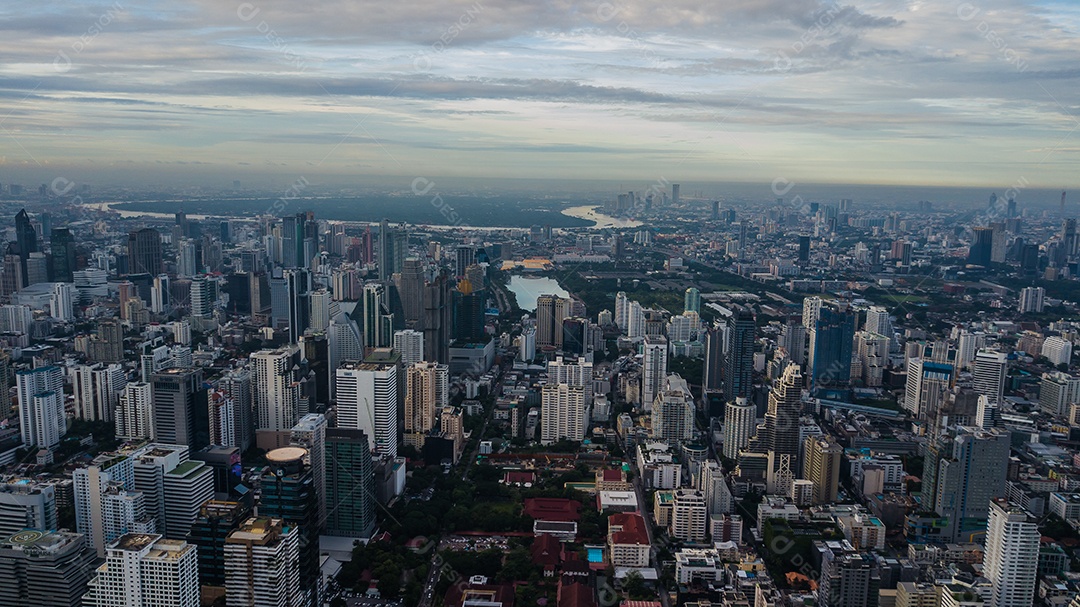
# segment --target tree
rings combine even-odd
[[[623,587],[629,595],[632,600],[644,600],[652,598],[652,593],[649,592],[645,584],[644,578],[636,571],[632,571],[624,578]]]

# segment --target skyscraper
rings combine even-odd
[[[570,316],[570,300],[553,295],[547,294],[538,297],[536,307],[537,329],[536,341],[538,347],[553,347],[559,350],[562,346],[563,336],[562,325],[565,318]]]
[[[408,249],[408,236],[404,229],[396,228],[390,228],[388,220],[384,219],[380,225],[378,248],[378,269],[380,282],[386,282],[396,273],[401,272]]]
[[[643,411],[651,411],[655,399],[661,388],[663,382],[667,375],[667,366],[668,344],[667,339],[662,336],[646,336],[644,341],[642,371],[641,403]]]
[[[247,450],[252,443],[255,424],[254,403],[254,394],[252,382],[252,370],[248,366],[227,371],[218,382],[218,391],[229,406],[221,411],[227,415],[218,417],[219,420],[226,419],[217,426],[220,430],[212,444],[239,448],[243,451]]]
[[[269,283],[271,295],[273,325],[275,329],[287,332],[289,343],[297,343],[309,325],[310,304],[308,304],[310,276],[306,270],[285,270],[269,279]]]
[[[304,463],[307,453],[305,449],[294,447],[274,449],[267,454],[268,465],[261,478],[262,496],[259,508],[260,516],[283,519],[286,524],[298,526],[299,565],[300,588],[304,599],[302,603],[305,607],[315,607],[320,604],[319,555],[319,529],[317,523],[318,511],[317,494],[311,469]]]
[[[709,392],[720,392],[723,388],[723,374],[724,336],[725,330],[724,326],[714,325],[707,329],[705,335],[705,357],[703,375],[703,388]]]
[[[318,506],[316,524],[321,529],[325,521],[327,508],[326,455],[326,434],[328,430],[327,420],[322,414],[310,413],[303,416],[291,430],[290,445],[306,450],[304,462],[311,470]]]
[[[805,363],[806,355],[807,331],[803,325],[792,322],[789,322],[782,327],[778,346],[779,345],[784,348],[787,353],[790,360],[801,366]]]
[[[425,436],[435,428],[437,411],[448,404],[449,394],[449,366],[435,363],[420,362],[406,367],[406,384],[404,428],[404,441],[419,450],[423,448]]]
[[[732,460],[737,459],[740,451],[748,447],[754,434],[756,425],[756,407],[745,397],[739,397],[734,400],[726,403],[723,431],[723,456]]]
[[[376,498],[374,484],[373,465],[369,439],[361,429],[329,428],[326,434],[326,491],[327,511],[325,533],[331,536],[365,538],[370,536],[375,524],[375,510]]]
[[[34,369],[17,371],[16,376],[19,408],[20,426],[23,446],[29,448],[35,446],[41,449],[52,449],[58,446],[67,429],[64,411],[63,372],[58,366],[45,366]]]
[[[282,431],[291,429],[300,416],[300,386],[297,380],[295,370],[300,363],[301,353],[298,346],[292,345],[274,350],[263,350],[252,354],[249,358],[252,368],[252,390],[257,430]]]
[[[129,607],[133,605],[144,607],[198,607],[200,603],[197,556],[196,546],[181,540],[167,539],[157,534],[132,533],[122,536],[108,546],[104,564],[99,567],[90,582],[84,604],[96,607]]]
[[[673,374],[665,378],[663,387],[653,405],[652,414],[652,437],[659,440],[674,442],[690,440],[693,436],[694,424],[694,408],[693,399],[686,381],[677,375]]]
[[[855,315],[844,307],[822,307],[816,321],[811,325],[809,353],[810,383],[812,391],[824,388],[833,389],[848,387],[849,383],[855,325]]]
[[[547,445],[561,440],[580,441],[584,439],[587,422],[588,410],[585,401],[585,392],[582,386],[563,384],[548,384],[541,388],[541,443]]]
[[[203,384],[202,369],[187,367],[173,367],[154,373],[151,377],[151,389],[152,393],[154,437],[158,442],[176,445],[185,445],[196,451],[209,444],[209,414],[207,402],[207,392]]]
[[[693,287],[688,287],[684,293],[684,312],[694,312],[700,314],[701,308],[701,295],[699,290]]]
[[[1002,499],[995,499],[990,502],[983,571],[992,584],[992,595],[986,603],[988,607],[1031,607],[1034,598],[1039,559],[1041,537],[1037,522],[1023,509]]]
[[[839,474],[843,452],[843,448],[829,438],[822,436],[808,436],[804,443],[805,455],[802,478],[813,482],[813,496],[812,500],[814,504],[824,504],[836,501],[838,490]]]
[[[364,351],[364,337],[354,321],[346,314],[340,312],[332,318],[327,328],[327,339],[328,365],[331,399],[336,399],[336,369],[344,362],[350,360],[362,360]]]
[[[162,246],[160,232],[153,228],[144,228],[129,233],[127,244],[128,261],[130,274],[139,274],[144,273],[155,276],[163,272]]]
[[[386,313],[384,304],[385,294],[385,287],[377,283],[369,283],[364,285],[361,306],[363,322],[362,326],[365,348],[371,348],[386,347],[390,345],[390,339],[393,317]]]
[[[224,547],[224,577],[227,605],[231,607],[260,607],[264,605],[272,605],[284,607],[297,607],[301,606],[300,572],[299,527],[285,523],[280,518],[250,518],[229,534]]]
[[[117,363],[106,366],[100,363],[92,365],[78,365],[71,370],[76,417],[90,421],[112,421],[119,399],[119,395],[127,382],[123,366]]]
[[[920,420],[934,419],[936,411],[945,404],[952,385],[953,369],[952,365],[928,361],[920,358],[911,358],[908,362],[903,406]]]
[[[73,282],[73,273],[76,268],[76,245],[74,237],[68,228],[52,228],[50,236],[51,264],[51,280],[58,282]]]
[[[339,428],[361,429],[371,442],[370,449],[395,458],[397,454],[398,428],[398,364],[349,361],[337,369],[337,423]]]
[[[424,353],[424,340],[422,332],[407,329],[394,332],[393,337],[393,349],[401,354],[403,366],[408,366],[423,361]]]
[[[451,340],[452,318],[453,305],[451,295],[451,287],[448,275],[444,272],[437,276],[424,286],[424,315],[423,324],[425,355],[424,360],[431,362],[437,362],[446,364],[450,363],[449,346]]]
[[[753,359],[756,327],[754,316],[750,310],[741,308],[727,319],[728,329],[727,347],[724,358],[724,401],[731,401],[740,396],[750,396],[752,388]]]
[[[19,287],[19,289],[28,285],[27,278],[29,275],[27,264],[30,254],[39,251],[37,233],[32,224],[29,216],[25,209],[21,209],[15,216],[15,222],[16,240],[23,280]]]
[[[803,380],[799,365],[789,364],[784,370],[782,376],[775,380],[769,396],[764,426],[759,428],[755,441],[759,450],[770,455],[769,484],[770,492],[785,493],[786,486],[794,479],[794,467],[799,455],[799,418],[802,410],[801,395]]]
[[[424,289],[427,273],[427,267],[423,260],[415,257],[411,257],[404,260],[404,264],[399,274],[398,285],[404,311],[404,323],[406,328],[424,330]]]
[[[993,229],[989,227],[975,227],[972,231],[972,239],[968,254],[967,263],[980,266],[988,266],[991,264],[993,248]]]
[[[986,529],[987,514],[991,499],[1004,496],[1007,471],[1010,453],[1009,434],[998,430],[987,430],[971,427],[960,427],[958,435],[951,439],[951,458],[947,452],[939,462],[935,480],[934,510],[948,522],[953,541],[975,541]]]
[[[996,405],[1001,403],[1003,395],[1008,363],[1006,354],[995,350],[985,349],[979,349],[975,356],[973,367],[973,388],[977,394],[985,395],[992,404]]]
[[[0,605],[13,607],[27,605],[43,607],[80,607],[93,569],[95,555],[83,535],[66,531],[50,531],[43,528],[14,532],[0,541]]]

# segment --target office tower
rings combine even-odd
[[[88,358],[97,362],[113,363],[124,361],[123,338],[123,328],[119,320],[114,318],[108,318],[97,321],[97,332],[90,342],[88,350]]]
[[[20,258],[20,264],[24,281],[17,287],[20,288],[27,286],[25,279],[28,275],[27,264],[30,254],[39,251],[38,244],[37,233],[32,224],[29,216],[24,208],[16,214],[15,219],[16,245],[18,249],[18,254]]]
[[[282,265],[287,268],[302,268],[309,267],[310,258],[306,258],[304,242],[306,233],[306,212],[293,215],[282,217],[281,230]]]
[[[1060,372],[1044,373],[1041,378],[1039,393],[1039,407],[1046,414],[1057,417],[1065,416],[1068,412],[1069,405],[1080,401],[1080,378],[1074,377],[1068,374]]]
[[[350,360],[362,360],[364,351],[364,337],[354,321],[346,314],[340,312],[332,318],[327,328],[327,350],[331,400],[336,400],[336,369],[344,362]]]
[[[570,300],[553,295],[541,295],[537,300],[536,308],[537,328],[537,347],[553,347],[561,350],[563,343],[563,333],[562,326],[564,319],[570,316]]]
[[[719,326],[710,326],[705,333],[705,357],[702,383],[705,391],[715,393],[723,390],[723,381],[724,328]]]
[[[361,429],[329,428],[326,434],[326,453],[325,457],[327,514],[324,534],[338,537],[369,538],[375,526],[375,508],[376,502],[372,456],[368,438]]]
[[[843,448],[829,438],[821,436],[808,436],[804,442],[805,456],[802,478],[813,482],[813,496],[812,500],[814,504],[824,504],[834,502],[837,498],[840,466],[843,455]]]
[[[973,363],[976,353],[985,344],[985,336],[981,333],[971,333],[963,330],[959,335],[955,362],[958,369],[969,369]]]
[[[398,434],[398,364],[392,364],[348,361],[336,370],[337,396],[337,427],[362,430],[371,442],[370,449],[396,458]]]
[[[457,246],[455,260],[455,277],[461,277],[465,276],[465,270],[476,262],[476,250],[472,245],[462,244]]]
[[[1008,364],[1006,353],[988,349],[981,349],[976,353],[973,365],[973,388],[977,394],[986,395],[992,404],[1001,404]]]
[[[200,507],[199,513],[186,540],[197,547],[199,580],[201,586],[218,587],[225,587],[226,565],[225,547],[228,535],[250,517],[251,511],[250,499],[245,497],[242,501],[227,501],[209,500]]]
[[[913,358],[908,361],[903,407],[922,420],[935,419],[935,414],[945,403],[952,386],[953,367],[947,364],[932,362],[919,358]]]
[[[684,293],[684,312],[694,312],[700,314],[701,308],[701,295],[699,290],[693,287],[688,287]]]
[[[709,509],[704,493],[695,489],[676,489],[674,493],[671,521],[670,536],[684,541],[698,543],[705,541],[706,535]]]
[[[1005,496],[1005,483],[1010,454],[1009,434],[996,429],[988,430],[971,427],[959,427],[957,436],[951,439],[951,458],[946,450],[938,464],[935,482],[933,510],[948,521],[952,541],[971,541],[986,529],[988,506],[991,499]]]
[[[866,331],[876,333],[892,339],[894,331],[893,330],[891,318],[887,309],[882,306],[870,306],[866,312],[866,317],[863,328]]]
[[[423,361],[424,349],[424,337],[422,332],[408,329],[394,332],[393,337],[393,349],[401,354],[402,362],[403,366],[409,366],[419,362]]]
[[[390,331],[392,326],[392,316],[386,314],[384,309],[385,289],[383,285],[375,283],[369,283],[364,286],[362,298],[363,330],[365,347],[372,348],[389,346]]]
[[[189,459],[189,451],[186,446],[157,443],[151,443],[131,453],[134,490],[144,495],[147,515],[156,521],[158,532],[173,540],[186,538],[202,504],[213,497],[214,486],[213,471],[205,462]]]
[[[723,431],[723,454],[725,458],[732,460],[737,459],[740,451],[748,447],[756,429],[756,407],[745,397],[740,397],[726,404]]]
[[[254,399],[251,369],[245,367],[227,371],[218,382],[219,399],[228,403],[228,407],[223,411],[229,414],[228,419],[219,415],[217,440],[211,443],[216,445],[237,447],[244,451],[248,449],[252,442],[255,419],[253,407]]]
[[[188,239],[182,239],[177,243],[176,272],[178,277],[191,277],[201,273],[195,241]]]
[[[59,366],[45,366],[30,370],[20,370],[16,374],[21,435],[24,447],[29,448],[35,446],[40,449],[53,449],[57,447],[67,430],[64,410],[63,373]]]
[[[667,339],[662,336],[646,336],[644,341],[642,371],[641,404],[644,411],[651,411],[653,403],[662,386],[662,382],[667,376],[667,366],[668,344]]]
[[[116,363],[106,366],[101,363],[90,365],[78,365],[71,370],[75,408],[75,417],[89,421],[112,421],[119,399],[119,394],[127,383],[126,374],[122,366]]]
[[[453,306],[449,279],[446,273],[442,273],[424,287],[424,313],[423,326],[425,351],[424,360],[431,362],[437,362],[446,364],[450,363],[449,346],[451,341],[452,317]]]
[[[50,312],[52,317],[62,322],[71,322],[75,319],[73,302],[75,293],[72,283],[56,283],[53,287],[52,294],[50,301]]]
[[[27,285],[44,283],[48,282],[48,261],[45,253],[39,251],[30,253],[26,261],[26,272],[25,276]]]
[[[643,339],[647,334],[644,310],[638,301],[630,302],[627,314],[627,327],[626,331],[627,337],[633,340]]]
[[[422,259],[411,257],[404,261],[397,283],[400,294],[404,312],[404,323],[406,328],[423,330],[424,316],[424,290],[427,274],[427,265]]]
[[[452,338],[457,341],[477,343],[486,340],[487,336],[485,329],[486,299],[486,291],[482,289],[474,289],[474,284],[466,278],[458,282],[456,289],[451,292],[452,302],[452,318],[453,322],[452,333]]]
[[[76,243],[73,235],[68,228],[52,228],[50,235],[51,267],[50,277],[53,282],[73,282],[73,273],[76,268]]]
[[[286,607],[298,607],[302,604],[300,586],[300,557],[298,528],[279,519],[260,517],[247,519],[240,527],[230,533],[225,545],[225,594],[227,607],[260,607],[267,605]]]
[[[652,414],[652,426],[651,433],[653,438],[672,442],[689,440],[693,437],[694,423],[694,408],[693,399],[686,381],[679,376],[673,374],[665,378],[663,387],[653,405]]]
[[[823,301],[820,297],[808,297],[803,299],[802,325],[807,328],[813,327],[819,317]]]
[[[290,445],[304,449],[306,453],[304,463],[311,471],[318,504],[317,526],[321,529],[326,517],[327,501],[325,452],[326,436],[328,425],[326,418],[322,414],[310,413],[301,418],[291,430]]]
[[[1021,290],[1019,301],[1019,311],[1021,314],[1034,313],[1042,313],[1044,308],[1045,289],[1042,287],[1026,287]]]
[[[152,392],[154,437],[157,442],[175,445],[186,445],[195,451],[209,444],[209,418],[207,402],[207,392],[203,384],[202,369],[190,367],[172,367],[152,374],[150,383]]]
[[[1006,245],[1007,239],[1006,230],[1004,221],[990,223],[990,227],[992,231],[991,242],[991,254],[990,258],[992,263],[1000,264],[1005,262],[1006,254]]]
[[[199,607],[200,600],[196,546],[181,540],[165,539],[162,535],[130,533],[122,536],[108,546],[104,564],[97,569],[89,584],[89,589],[84,599],[84,605],[96,607]]]
[[[672,203],[677,205],[680,201],[680,184],[672,184]]]
[[[190,295],[189,298],[191,315],[197,319],[208,319],[212,317],[214,308],[214,285],[207,276],[197,276],[191,279]]]
[[[717,461],[710,459],[701,463],[693,485],[704,494],[709,514],[724,514],[732,512],[734,508],[734,499],[726,483],[723,469]],[[713,541],[720,541],[715,536]]]
[[[332,301],[330,292],[325,289],[319,289],[311,293],[309,298],[310,312],[310,324],[309,328],[317,332],[326,331],[332,317],[337,309],[337,302]]]
[[[448,404],[449,390],[449,366],[435,363],[418,362],[406,368],[406,386],[404,420],[404,441],[419,450],[423,448],[425,436],[435,428],[437,411]]]
[[[992,595],[986,603],[988,607],[1030,607],[1033,603],[1040,556],[1040,533],[1037,522],[1027,511],[1001,498],[990,501],[983,568],[984,575],[992,583]]]
[[[298,526],[300,577],[300,589],[304,598],[302,605],[313,607],[319,604],[320,587],[319,530],[317,523],[318,511],[317,494],[311,469],[304,462],[307,454],[305,449],[294,447],[271,450],[266,456],[269,464],[261,478],[262,498],[259,507],[259,516],[283,519],[286,524]]]
[[[390,228],[388,220],[384,219],[380,225],[378,252],[378,264],[379,278],[380,282],[386,282],[396,273],[401,272],[408,249],[408,236],[404,229]]]
[[[789,322],[782,327],[778,345],[784,348],[787,353],[790,360],[801,366],[805,363],[806,355],[807,332],[805,327],[801,325]]]
[[[753,385],[753,361],[756,325],[753,313],[748,309],[740,308],[727,319],[728,329],[727,346],[724,357],[724,400],[729,402],[740,396],[750,396]]]
[[[7,538],[25,529],[40,530],[57,529],[57,511],[55,485],[39,483],[29,479],[10,478],[0,483],[0,538]]]
[[[275,329],[287,332],[289,343],[296,343],[309,325],[309,316],[310,308],[308,303],[310,274],[305,270],[285,270],[278,276],[274,276],[269,279],[269,283],[272,303],[272,322]]]
[[[975,227],[973,230],[972,239],[968,254],[967,263],[972,265],[985,266],[989,266],[992,260],[993,246],[993,236],[994,230],[989,227]]]
[[[129,532],[154,532],[156,522],[147,516],[145,496],[140,492],[134,491],[134,463],[127,453],[104,453],[97,456],[88,466],[74,470],[72,476],[77,532],[84,534],[99,556],[104,558],[106,546],[118,537]]]
[[[853,547],[847,540],[826,542],[814,541],[814,548],[821,563],[817,596],[820,607],[877,607],[881,585],[880,575],[875,559],[871,554],[862,552]]]
[[[28,605],[43,607],[80,607],[94,566],[94,553],[87,544],[84,535],[69,532],[33,529],[20,530],[6,535],[0,542],[0,607],[22,607]]]
[[[1041,350],[1042,356],[1046,357],[1052,365],[1069,364],[1071,360],[1072,352],[1072,342],[1063,338],[1056,336],[1049,336],[1044,341]]]
[[[25,286],[25,275],[19,255],[15,254],[5,254],[3,260],[3,270],[0,274],[0,297],[6,300],[13,294],[21,289]]]
[[[144,273],[156,276],[163,272],[162,246],[160,233],[155,228],[144,228],[129,233],[127,244],[128,261],[130,274],[139,274]]]
[[[249,358],[252,370],[252,390],[257,430],[283,431],[288,430],[295,424],[300,415],[301,390],[295,371],[301,363],[301,352],[298,346],[292,345],[274,350],[263,350],[252,354]]]
[[[819,316],[810,329],[809,361],[810,383],[812,391],[823,388],[830,389],[845,388],[849,385],[855,322],[855,314],[844,308],[821,307]]]
[[[798,240],[798,261],[800,264],[804,264],[808,262],[810,253],[811,243],[811,237],[808,235],[799,235]]]
[[[151,290],[151,311],[156,314],[164,313],[171,302],[170,298],[169,279],[168,275],[159,275],[154,278]]]
[[[770,455],[771,462],[769,472],[771,492],[775,492],[794,478],[794,466],[799,456],[799,439],[797,429],[802,408],[801,397],[803,378],[798,365],[790,364],[784,369],[782,376],[774,381],[769,397],[764,426],[758,429],[756,440],[761,451]]]
[[[573,386],[566,384],[548,384],[541,388],[541,443],[547,445],[561,440],[580,441],[584,439],[588,420],[588,410],[585,400],[585,389],[581,386]]]

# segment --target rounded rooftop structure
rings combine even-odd
[[[273,450],[267,453],[266,457],[269,462],[273,464],[283,464],[302,460],[307,453],[305,449],[297,447],[286,447]]]

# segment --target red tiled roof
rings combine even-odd
[[[572,583],[570,584],[561,584],[558,593],[558,607],[596,607],[597,604],[591,589],[587,585],[579,583]]]
[[[635,513],[614,513],[609,518],[609,527],[621,527],[621,531],[617,531],[612,534],[612,542],[615,544],[628,545],[649,545],[648,534],[643,517]]]
[[[615,482],[622,481],[622,474],[621,470],[613,469],[607,469],[603,471],[603,475],[602,477],[604,481],[610,481]]]
[[[533,560],[536,564],[543,566],[545,569],[557,567],[562,559],[562,543],[552,535],[542,534],[535,539],[530,549]]]
[[[535,482],[535,474],[530,471],[507,471],[504,477],[504,482],[508,484],[517,483],[531,483]]]
[[[560,498],[530,498],[525,500],[524,513],[534,519],[549,521],[566,522],[579,521],[581,505],[578,501]]]

